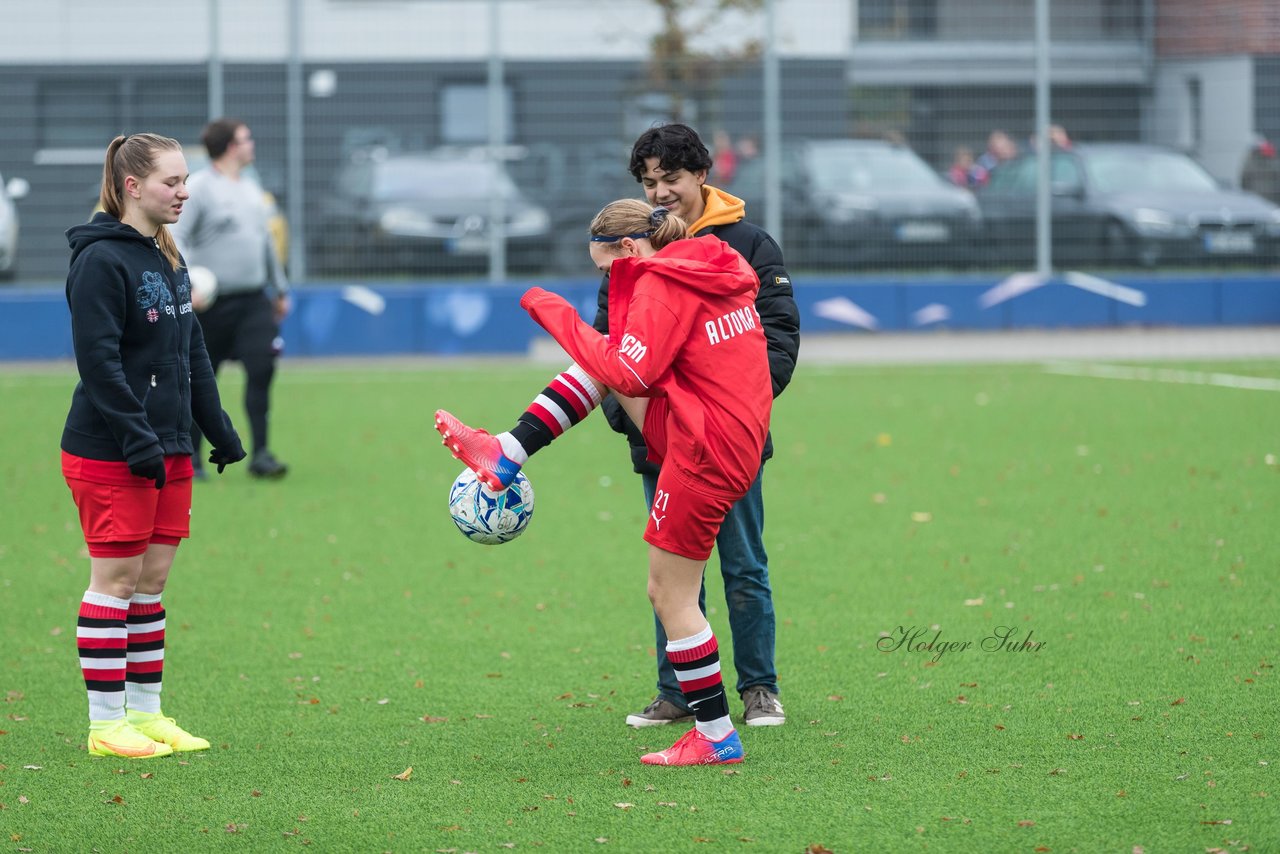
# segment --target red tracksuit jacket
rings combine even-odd
[[[719,489],[744,494],[757,475],[769,421],[772,400],[766,341],[754,303],[760,285],[754,271],[738,252],[717,237],[711,235],[675,241],[648,258],[622,258],[613,263],[610,272],[608,338],[598,333],[564,298],[536,287],[526,292],[520,303],[589,375],[625,396],[652,398],[643,431],[652,462],[673,463]]]

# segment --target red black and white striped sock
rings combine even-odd
[[[125,716],[125,703],[126,653],[128,641],[126,622],[129,605],[128,601],[100,593],[86,590],[80,606],[77,622],[76,640],[81,667],[86,686],[90,721],[118,720]]]
[[[578,365],[574,364],[555,377],[550,383],[531,403],[512,430],[497,437],[502,444],[504,454],[515,463],[523,465],[530,455],[543,448],[568,429],[583,420],[602,400],[594,383]]]
[[[161,711],[160,699],[164,658],[165,634],[165,615],[160,594],[135,594],[129,602],[127,621],[128,636],[126,680],[127,705],[130,710],[156,714]]]
[[[694,712],[696,729],[711,741],[719,742],[734,731],[722,679],[718,644],[711,628],[708,624],[705,629],[691,637],[679,640],[669,640],[666,648],[667,656],[673,667],[687,704]]]

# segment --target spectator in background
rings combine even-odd
[[[716,178],[718,184],[727,185],[731,183],[737,171],[738,156],[729,134],[721,128],[713,133],[712,159],[712,173]]]
[[[1255,193],[1274,203],[1280,204],[1280,162],[1275,145],[1259,135],[1249,150],[1242,168],[1240,182],[1242,189]]]
[[[975,161],[972,150],[964,145],[955,149],[952,162],[947,173],[948,179],[957,186],[965,188],[971,188],[971,177]]]
[[[986,149],[976,160],[970,172],[969,184],[973,187],[984,186],[988,181],[991,171],[1000,164],[1016,157],[1019,152],[1018,146],[1005,130],[995,129],[989,135]]]
[[[735,146],[738,157],[739,164],[755,159],[760,153],[758,139],[752,135],[741,136]]]
[[[1049,127],[1049,137],[1052,145],[1055,149],[1064,150],[1069,150],[1074,146],[1064,127],[1059,124],[1051,124]],[[1029,138],[1029,145],[1032,150],[1038,150],[1038,145],[1037,136],[1034,132]]]
[[[240,120],[224,117],[208,123],[201,136],[210,158],[210,166],[192,176],[189,183],[191,197],[173,235],[189,265],[209,268],[218,281],[217,299],[211,306],[197,307],[214,373],[226,359],[241,361],[246,373],[244,405],[250,421],[253,452],[248,472],[258,478],[281,478],[288,468],[273,455],[268,445],[269,399],[279,351],[279,325],[290,310],[289,285],[274,249],[261,187],[242,172],[254,160],[255,150],[250,128]],[[200,432],[193,430],[195,477],[204,477],[200,459]]]

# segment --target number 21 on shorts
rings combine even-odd
[[[667,506],[669,501],[670,493],[660,488],[656,490],[651,510],[651,516],[654,522],[655,530],[660,531],[661,525],[667,514]]]

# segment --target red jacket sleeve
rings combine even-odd
[[[660,301],[645,295],[634,297],[628,309],[626,326],[620,341],[613,341],[582,320],[574,307],[558,295],[537,287],[527,290],[519,304],[544,328],[589,375],[611,389],[629,397],[655,396],[654,385],[670,366],[684,338],[679,317]]]

